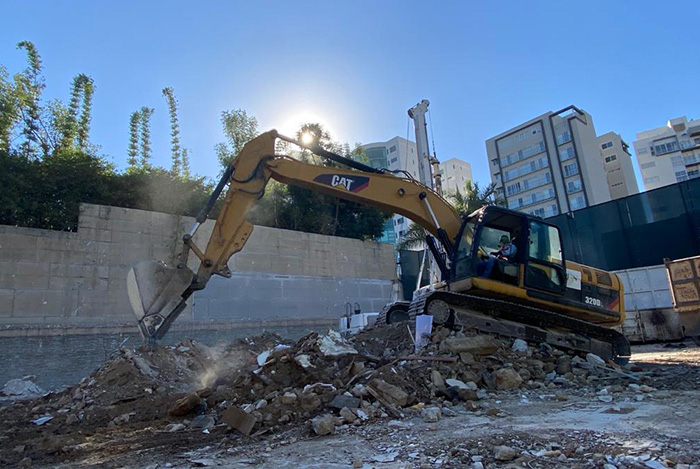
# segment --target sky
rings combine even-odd
[[[68,101],[71,79],[84,72],[96,81],[90,140],[101,147],[99,152],[122,169],[126,166],[129,114],[145,105],[156,109],[151,123],[154,164],[170,167],[169,122],[167,104],[160,91],[167,86],[173,87],[180,105],[181,145],[189,149],[193,173],[214,178],[220,171],[213,146],[225,140],[220,121],[221,111],[241,108],[258,118],[261,132],[273,128],[291,135],[305,121],[321,122],[340,142],[377,142],[398,136],[414,138],[406,110],[424,98],[430,100],[430,118],[437,159],[459,158],[471,164],[475,181],[485,184],[490,180],[484,140],[536,116],[573,104],[592,114],[598,135],[616,130],[630,145],[638,132],[663,126],[668,119],[681,116],[700,118],[698,86],[700,71],[697,30],[700,2],[620,1],[563,2],[559,1],[441,2],[409,1],[222,1],[180,2],[3,0],[0,4],[0,62],[13,75],[26,67],[26,55],[15,47],[22,39],[34,42],[42,57],[46,82],[44,98]]]

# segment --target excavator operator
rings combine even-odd
[[[517,253],[517,249],[514,243],[512,243],[508,235],[502,235],[498,243],[499,251],[491,252],[489,256],[484,256],[477,266],[477,276],[485,278],[489,278],[490,277],[494,267],[498,261],[504,261],[510,263],[514,262]]]

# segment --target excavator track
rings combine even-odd
[[[435,324],[443,325],[453,328],[466,327],[493,334],[537,342],[544,342],[554,346],[580,352],[591,352],[606,360],[613,360],[622,366],[628,362],[630,354],[630,345],[626,338],[615,330],[540,308],[508,301],[467,294],[442,291],[435,291],[412,301],[406,312],[410,321],[415,321],[416,316],[422,314],[431,314]],[[386,324],[392,307],[385,307],[377,319],[377,324]]]

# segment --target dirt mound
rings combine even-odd
[[[385,417],[401,418],[405,413],[426,412],[426,419],[440,418],[432,409],[464,402],[468,409],[479,411],[478,401],[495,392],[506,392],[524,387],[532,389],[577,387],[603,375],[626,379],[626,373],[594,356],[577,357],[551,347],[437,327],[426,347],[414,355],[413,330],[404,323],[362,332],[347,339],[332,331],[326,335],[311,333],[292,344],[271,333],[211,348],[189,340],[174,346],[162,346],[151,349],[121,349],[93,374],[67,390],[3,408],[0,415],[6,423],[0,438],[0,463],[75,461],[84,457],[97,447],[108,447],[111,454],[157,445],[199,443],[215,435],[226,438],[270,432],[295,424],[309,425],[317,434],[332,433],[338,423],[358,425],[373,419]]]

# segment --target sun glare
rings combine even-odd
[[[304,132],[301,137],[301,141],[304,145],[308,146],[312,144],[314,141],[314,135],[310,132]]]

